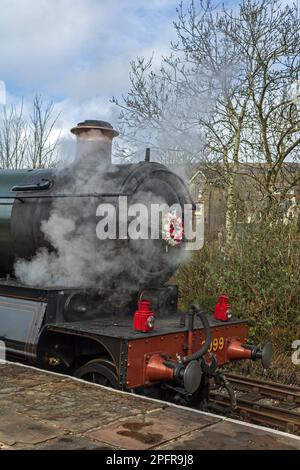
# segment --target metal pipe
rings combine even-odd
[[[147,147],[145,153],[145,160],[146,162],[150,162],[150,148]]]
[[[237,401],[235,393],[230,383],[224,374],[217,372],[216,375],[216,382],[222,384],[226,390],[228,394],[230,399],[231,407],[233,410],[237,408]]]
[[[46,195],[34,195],[30,196],[26,195],[22,195],[10,197],[4,196],[0,196],[0,199],[10,199],[14,200],[25,199],[41,199],[68,198],[77,198],[92,197],[96,198],[107,197],[113,197],[128,196],[131,194],[127,193],[89,193],[85,194],[68,194]]]
[[[209,322],[205,313],[203,312],[198,304],[193,304],[190,306],[190,310],[194,311],[197,316],[199,316],[203,325],[205,333],[205,341],[201,348],[199,350],[192,354],[183,357],[182,359],[182,363],[187,363],[192,361],[193,360],[197,360],[204,356],[207,352],[210,346],[211,340],[211,331],[210,327]]]

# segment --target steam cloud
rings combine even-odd
[[[136,258],[128,250],[120,248],[120,240],[99,240],[96,235],[96,208],[100,201],[96,198],[90,197],[69,197],[53,199],[49,218],[41,222],[41,230],[46,240],[53,247],[52,251],[45,248],[40,249],[33,258],[29,260],[19,259],[15,264],[15,274],[24,284],[35,286],[44,286],[72,288],[94,288],[98,290],[107,289],[113,294],[117,282],[118,296],[121,290],[128,296],[137,289],[136,276],[134,281],[130,274],[136,274]],[[116,181],[121,181],[118,177],[119,167],[110,164],[111,152],[111,144],[107,142],[78,140],[76,160],[66,168],[57,170],[55,187],[59,194],[64,193],[70,195],[93,193],[116,193],[120,189]],[[155,254],[155,248],[152,240],[147,240],[143,245],[143,257],[152,261]],[[149,201],[149,194],[138,194],[138,202]],[[164,262],[159,258],[158,263]]]
[[[96,215],[92,211],[96,204],[91,204],[92,198],[71,198],[54,199],[49,219],[41,222],[41,229],[46,239],[55,250],[50,252],[47,248],[41,248],[31,260],[18,260],[15,265],[15,275],[26,284],[38,286],[83,287],[97,286],[102,274],[114,270],[113,255],[108,248],[108,244],[99,242],[95,235],[95,225]],[[104,187],[108,188],[108,182],[105,176],[107,168],[107,159],[110,154],[110,143],[90,141],[84,142],[79,142],[75,163],[66,168],[61,168],[58,173],[58,185],[61,186],[64,174],[72,175],[70,182],[63,187],[63,193],[71,195],[103,192]]]

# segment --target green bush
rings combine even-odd
[[[239,225],[234,241],[230,247],[221,246],[219,241],[207,241],[202,250],[193,254],[191,260],[180,268],[174,279],[179,285],[181,306],[185,307],[194,300],[198,301],[206,308],[212,311],[219,295],[225,292],[229,297],[233,312],[236,316],[252,320],[252,326],[250,330],[250,341],[262,342],[270,338],[279,352],[290,354],[292,340],[300,339],[300,248],[299,237],[296,227],[292,224],[285,225],[278,219],[269,217],[255,223]]]

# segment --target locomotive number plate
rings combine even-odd
[[[224,337],[219,337],[217,338],[213,338],[213,339],[210,344],[210,346],[208,350],[208,352],[215,352],[219,350],[223,350],[225,344],[225,340]],[[202,343],[203,345],[205,341],[203,339]]]

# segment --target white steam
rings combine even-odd
[[[141,253],[142,259],[151,264],[157,255],[157,251],[152,240],[146,240],[140,252],[138,247],[136,254],[126,249],[126,241],[114,240],[99,240],[96,235],[96,227],[97,223],[96,210],[100,200],[92,197],[69,197],[53,198],[49,219],[41,221],[41,231],[45,239],[53,249],[41,248],[30,260],[20,259],[15,263],[15,275],[25,285],[78,288],[93,288],[99,291],[105,290],[123,292],[128,296],[137,290],[137,258]],[[79,142],[75,161],[66,168],[58,170],[54,189],[58,194],[73,195],[100,193],[118,193],[120,188],[120,182],[124,180],[118,176],[119,166],[110,165],[111,151],[110,143],[100,142]],[[139,202],[150,201],[149,194],[138,193],[137,198]],[[139,273],[139,282],[143,283],[143,273]],[[166,262],[159,258],[157,264]],[[175,259],[176,265],[179,259]]]
[[[95,231],[96,215],[94,210],[96,201],[91,197],[76,198],[70,197],[54,199],[49,219],[41,221],[41,230],[45,238],[55,250],[50,251],[46,248],[41,248],[31,260],[20,259],[15,264],[15,274],[23,282],[30,285],[41,286],[86,287],[99,286],[102,276],[108,271],[113,272],[113,253],[110,252],[108,243],[102,243],[97,239]],[[110,158],[110,145],[106,143],[87,142],[79,145],[76,161],[68,167],[58,171],[58,181],[65,174],[71,174],[71,181],[57,192],[70,196],[73,195],[93,193],[101,193],[104,187],[108,187],[106,180],[107,159]]]

